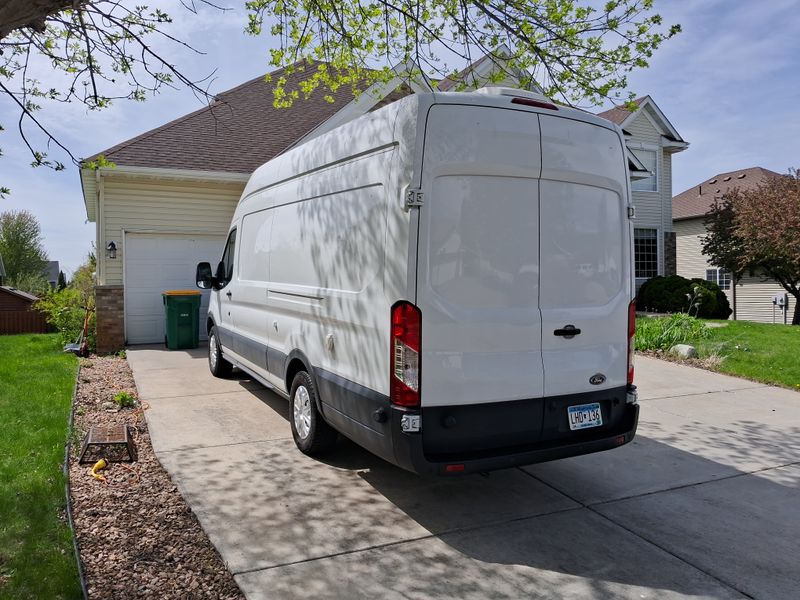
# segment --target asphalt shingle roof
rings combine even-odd
[[[703,216],[713,207],[714,201],[730,190],[738,188],[744,191],[755,189],[758,185],[764,182],[766,178],[781,175],[773,171],[759,167],[752,167],[735,171],[718,174],[673,197],[672,201],[673,219],[678,220]]]
[[[307,133],[336,113],[353,98],[349,85],[343,86],[333,93],[334,103],[325,101],[326,90],[318,89],[307,99],[296,100],[290,108],[278,109],[273,106],[273,85],[262,76],[217,95],[217,101],[207,106],[96,154],[93,158],[102,155],[115,164],[141,167],[248,173],[288,148]],[[297,70],[286,76],[286,87],[296,89],[299,81],[313,68],[307,66],[305,72]],[[280,69],[272,73],[273,82],[285,72]]]
[[[623,106],[618,106],[600,113],[597,115],[618,125],[622,124],[628,116],[632,114],[631,112]],[[646,96],[635,99],[633,102],[638,106],[645,100]]]

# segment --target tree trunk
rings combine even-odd
[[[87,0],[76,2],[72,0],[7,0],[0,4],[0,41],[13,31],[26,27],[31,27],[37,30],[43,30],[45,19],[49,16],[76,5],[86,4]]]
[[[800,294],[794,294],[793,292],[792,297],[794,295],[795,303],[792,321],[791,325],[800,325]]]

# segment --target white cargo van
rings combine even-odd
[[[631,441],[639,419],[631,364],[634,324],[630,195],[622,130],[590,113],[554,105],[541,95],[494,87],[479,92],[415,94],[370,113],[279,156],[254,171],[238,205],[221,261],[213,276],[209,262],[198,265],[198,287],[213,289],[207,321],[210,369],[219,377],[238,367],[291,400],[291,429],[299,449],[311,455],[331,448],[339,432],[386,460],[417,473],[444,474],[483,471],[605,450]]]

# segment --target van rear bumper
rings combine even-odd
[[[422,433],[403,433],[401,423],[403,416],[417,414],[421,412],[393,406],[391,410],[391,423],[395,460],[398,466],[421,475],[455,475],[488,471],[554,460],[612,449],[626,444],[633,440],[638,425],[639,405],[635,403],[625,403],[621,417],[617,419],[613,428],[601,428],[593,436],[590,429],[578,435],[564,435],[530,444],[504,448],[487,449],[476,452],[464,452],[449,454],[436,454],[426,453]],[[426,425],[423,419],[422,428]]]

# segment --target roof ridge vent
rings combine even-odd
[[[742,173],[738,175],[737,174],[737,179],[742,179],[746,177],[746,173]]]

